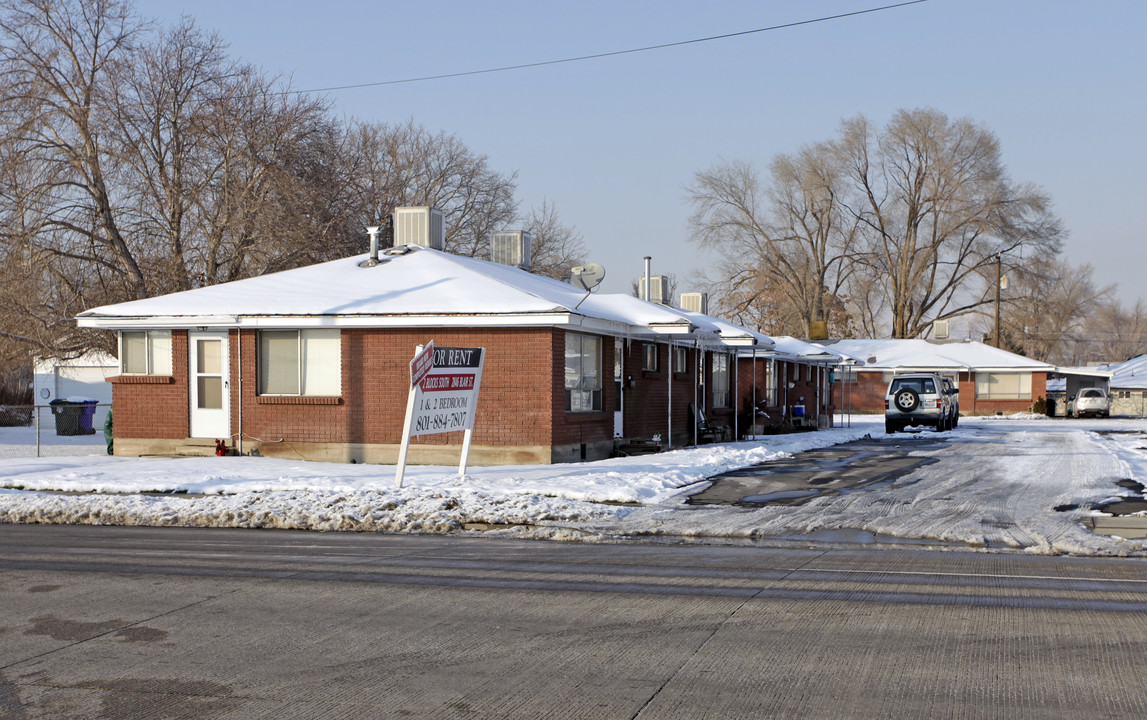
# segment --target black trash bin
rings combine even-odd
[[[60,399],[50,401],[51,410],[54,415],[57,435],[64,436],[77,435],[81,434],[80,422],[83,411],[83,404]]]

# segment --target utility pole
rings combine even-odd
[[[1001,318],[1001,296],[1002,274],[1002,254],[998,253],[996,257],[997,263],[997,276],[995,292],[996,292],[995,303],[995,347],[1001,348],[1001,330],[1000,326]]]

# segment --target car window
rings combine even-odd
[[[1083,391],[1080,395],[1080,397],[1091,397],[1089,398],[1103,397],[1103,394],[1099,390],[1095,389],[1089,389]]]
[[[921,394],[933,394],[936,392],[934,383],[931,378],[900,378],[893,381],[892,387],[891,391],[894,393],[904,388],[909,388]]]

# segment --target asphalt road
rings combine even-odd
[[[8,525],[0,527],[0,715],[4,718],[875,718],[1138,718],[1147,714],[1147,565],[1143,561],[893,549],[568,544],[473,538],[324,534],[292,532]]]

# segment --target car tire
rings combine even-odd
[[[893,398],[893,402],[898,410],[904,413],[910,413],[918,408],[920,404],[919,396],[917,392],[910,388],[902,388],[896,392]]]
[[[959,415],[958,413],[953,415],[951,424],[953,429],[954,429],[959,426],[958,425]]]

